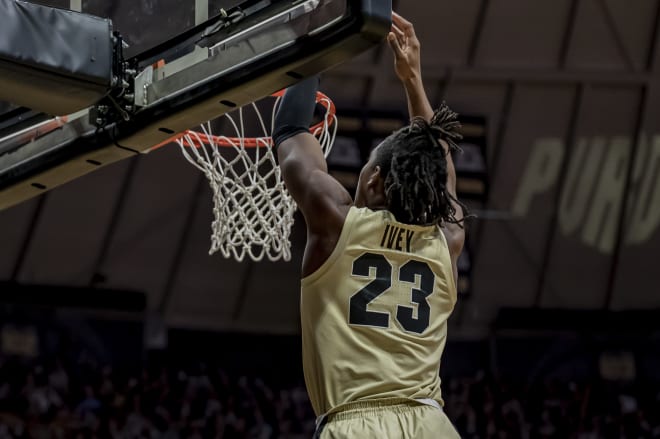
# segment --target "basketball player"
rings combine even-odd
[[[396,72],[406,91],[412,123],[393,134],[375,149],[360,174],[355,200],[327,171],[327,166],[318,141],[309,132],[319,78],[311,78],[288,89],[277,115],[274,137],[281,169],[287,187],[304,215],[307,226],[307,242],[302,266],[301,311],[305,378],[312,405],[318,416],[316,438],[455,438],[458,434],[442,411],[439,366],[447,335],[447,320],[456,302],[457,260],[464,244],[463,209],[455,194],[456,177],[450,153],[459,138],[457,116],[444,105],[434,113],[426,96],[421,79],[420,46],[411,23],[394,13],[392,31],[387,38],[395,56]]]

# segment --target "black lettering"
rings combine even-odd
[[[399,279],[401,281],[410,283],[414,285],[416,275],[420,276],[420,289],[412,287],[412,302],[417,304],[417,318],[414,317],[414,308],[402,305],[398,305],[396,315],[399,322],[405,330],[416,333],[421,334],[430,326],[430,306],[427,299],[433,292],[435,280],[435,276],[428,264],[419,261],[411,260],[400,268]]]
[[[388,239],[387,247],[390,249],[392,249],[395,241],[396,235],[396,231],[395,233],[396,227],[392,226],[390,229],[390,233]]]
[[[398,230],[396,242],[396,249],[400,251],[403,250],[401,243],[402,241],[404,230],[400,228]]]
[[[389,230],[390,226],[388,225],[386,225],[380,245],[382,248],[384,245],[386,240],[387,234]]]
[[[349,315],[349,323],[355,325],[361,325],[384,328],[389,327],[389,313],[378,312],[368,310],[368,305],[390,288],[392,282],[391,278],[392,274],[392,266],[383,255],[366,253],[354,261],[352,273],[354,276],[367,277],[370,275],[370,268],[376,268],[376,277],[362,289],[352,296],[350,300]]]
[[[406,231],[406,250],[407,252],[411,252],[411,246],[412,238],[414,234],[414,232],[409,230],[410,231]]]
[[[352,275],[367,278],[371,276],[371,268],[375,268],[375,278],[350,298],[348,324],[387,329],[389,325],[391,311],[385,312],[372,311],[368,309],[370,303],[388,291],[392,284],[392,264],[382,255],[370,253],[365,253],[353,262]],[[399,281],[411,284],[411,304],[417,306],[396,305],[396,319],[404,330],[414,333],[421,334],[430,327],[430,319],[431,309],[427,299],[433,293],[435,282],[435,275],[427,263],[414,260],[410,260],[401,267],[397,276]],[[416,288],[416,277],[419,277],[420,288]]]

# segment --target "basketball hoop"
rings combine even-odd
[[[231,257],[240,262],[247,256],[254,261],[261,261],[265,257],[272,261],[291,259],[291,244],[289,239],[296,205],[285,187],[272,145],[271,135],[277,109],[284,91],[271,95],[275,100],[271,111],[269,127],[267,126],[257,105],[253,103],[238,110],[237,114],[225,114],[221,119],[236,133],[233,137],[212,134],[211,121],[201,125],[200,131],[186,131],[153,148],[157,148],[176,140],[186,160],[205,174],[211,186],[214,203],[210,255],[219,251],[226,259]],[[319,91],[316,102],[324,108],[323,120],[309,129],[317,137],[326,157],[330,153],[337,131],[336,110],[332,100]],[[259,137],[247,137],[245,113],[249,108],[253,109],[257,117]]]

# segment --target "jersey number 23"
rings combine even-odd
[[[390,312],[371,311],[367,309],[368,305],[391,287],[393,281],[392,276],[392,265],[383,255],[374,253],[365,253],[353,262],[352,272],[353,276],[369,277],[371,268],[375,268],[375,278],[363,288],[352,296],[350,300],[349,324],[386,328],[389,327]],[[410,260],[401,266],[397,275],[399,282],[411,283],[411,303],[417,304],[417,318],[414,317],[414,308],[399,304],[396,308],[396,318],[405,331],[421,334],[429,327],[430,319],[430,307],[426,299],[432,293],[435,282],[435,275],[427,263],[415,260]],[[419,288],[416,288],[415,275],[420,276]]]

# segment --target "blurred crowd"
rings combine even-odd
[[[446,404],[445,411],[465,439],[480,438],[568,438],[585,439],[660,438],[660,386],[648,384],[644,386],[605,381],[599,379],[581,382],[571,381],[548,380],[532,385],[501,380],[493,381],[479,375],[472,378],[450,379],[443,386]]]
[[[77,366],[74,373],[58,362],[51,365],[39,364],[26,369],[24,365],[8,361],[0,366],[0,439],[17,438],[136,438],[191,439],[212,438],[223,439],[246,438],[262,439],[275,438],[310,438],[314,430],[314,418],[303,384],[273,386],[256,377],[230,376],[222,369],[199,366],[187,371],[163,369],[155,373],[144,372],[138,376],[117,372],[109,366],[97,366],[92,363]]]
[[[0,439],[17,438],[99,438],[230,439],[311,438],[314,428],[314,417],[302,382],[286,383],[228,373],[220,368],[201,365],[190,369],[162,368],[136,375],[88,362],[66,367],[60,361],[29,363],[12,359],[0,359]],[[634,387],[596,381],[588,383],[548,382],[533,386],[494,381],[482,374],[469,378],[450,378],[444,382],[445,409],[463,438],[643,438],[660,437],[660,391],[652,386]]]

